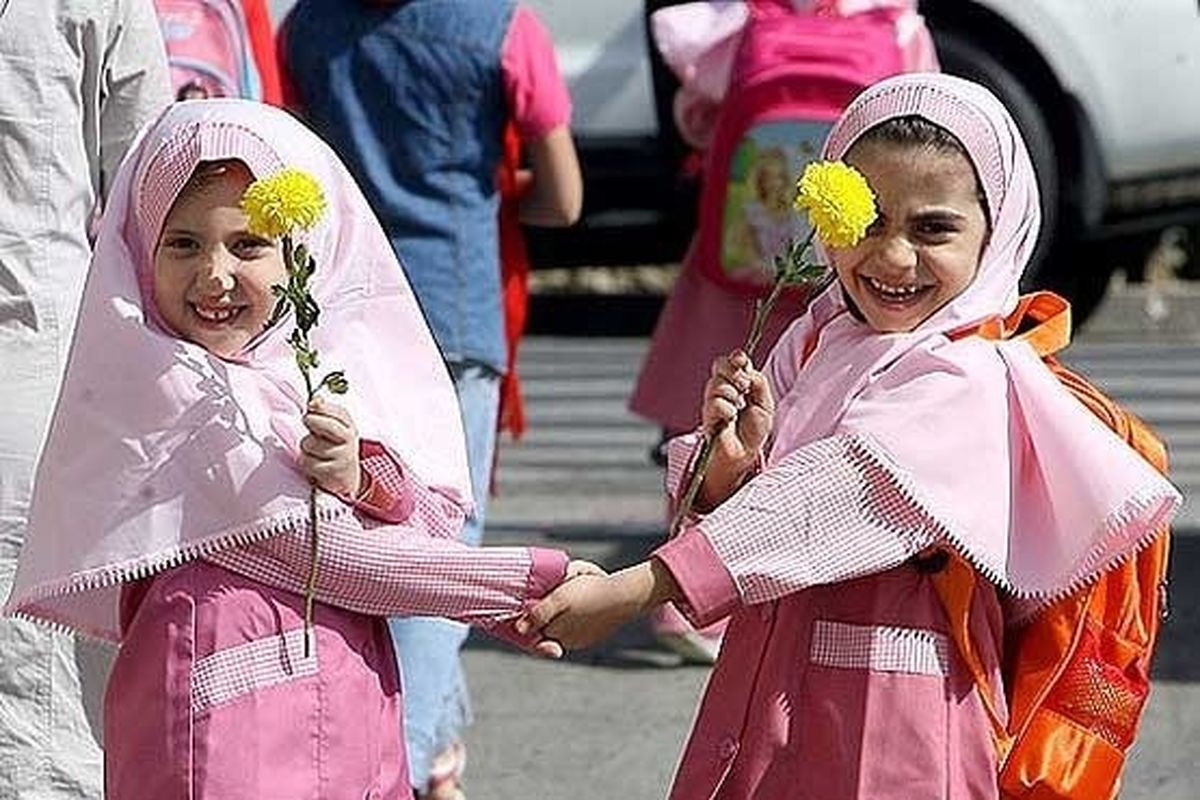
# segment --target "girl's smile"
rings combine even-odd
[[[851,148],[845,159],[864,173],[876,194],[878,218],[863,240],[854,247],[833,251],[831,256],[841,284],[865,322],[879,332],[905,332],[913,330],[972,283],[987,236],[988,224],[979,195],[979,188],[974,169],[965,156],[954,151],[865,139]]]
[[[278,249],[272,241],[248,232],[246,215],[240,208],[241,196],[252,179],[250,171],[238,161],[202,167],[199,179],[193,178],[181,193],[167,216],[154,257],[154,293],[156,305],[164,321],[175,333],[225,359],[238,355],[263,329],[273,309],[275,299],[270,287],[286,280],[286,272]]]
[[[869,276],[865,278],[867,288],[875,294],[880,302],[887,305],[893,305],[898,308],[915,305],[930,291],[935,287],[934,283],[924,284],[916,283],[904,285],[893,285]]]

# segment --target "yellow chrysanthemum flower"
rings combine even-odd
[[[842,248],[853,246],[861,240],[877,215],[874,195],[865,177],[855,168],[841,161],[817,161],[808,164],[796,186],[795,209],[807,212],[809,220],[822,242],[831,247]]]
[[[241,206],[249,218],[249,229],[255,234],[275,239],[299,230],[309,229],[320,219],[326,208],[326,201],[322,187],[310,173],[294,168],[287,168],[271,176],[253,181],[243,195]]]

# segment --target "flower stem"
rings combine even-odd
[[[766,323],[786,285],[794,281],[798,270],[798,262],[814,240],[815,226],[799,247],[794,240],[789,243],[785,267],[778,269],[770,294],[756,303],[755,312],[747,338],[742,348],[753,364],[754,356],[765,330]],[[684,521],[691,511],[712,459],[716,439],[729,423],[724,422],[703,433],[702,446],[684,492],[673,514],[668,533],[668,537],[675,537],[680,531]]]
[[[691,510],[710,463],[715,447],[716,432],[706,432],[703,438],[701,450],[689,479],[686,489],[675,510],[668,533],[668,537],[675,537],[681,530],[684,522]]]
[[[756,308],[750,331],[743,348],[747,355],[753,361],[753,357],[763,334],[767,320],[782,291],[785,281],[781,278],[776,280],[769,295],[756,303]]]
[[[309,533],[310,567],[305,590],[305,614],[304,657],[308,658],[310,654],[310,642],[312,637],[313,609],[318,571],[318,528],[317,485],[311,484],[309,496]],[[305,359],[309,351],[307,331],[298,327],[298,337],[304,352],[296,350],[296,361],[306,389],[307,405],[311,405],[315,392],[308,364]],[[283,235],[282,240],[284,263],[290,275],[298,275],[307,265],[297,263],[296,252],[291,235]]]

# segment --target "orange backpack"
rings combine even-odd
[[[999,787],[1003,798],[1102,800],[1116,797],[1126,754],[1133,741],[1150,689],[1149,667],[1165,605],[1169,528],[1164,527],[1149,544],[1130,559],[1045,609],[1025,626],[1006,634],[1003,674],[1010,721],[1004,726],[992,703],[990,682],[968,634],[968,617],[977,576],[962,558],[951,555],[946,568],[932,576],[950,622],[951,636],[978,686],[991,720],[999,758]],[[1005,320],[994,320],[969,333],[995,338],[1016,338],[1028,341],[1055,375],[1088,408],[1162,473],[1167,469],[1166,447],[1148,426],[1053,357],[1070,341],[1069,304],[1057,295],[1041,292],[1022,297],[1017,310]]]

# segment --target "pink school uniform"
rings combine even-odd
[[[208,100],[176,104],[144,133],[121,168],[100,233],[64,383],[37,475],[28,539],[7,609],[121,643],[105,705],[107,798],[410,798],[402,740],[400,682],[383,616],[412,613],[450,616],[521,643],[507,622],[565,576],[566,556],[558,551],[521,548],[468,548],[455,540],[471,502],[459,416],[451,383],[400,267],[364,198],[334,153],[287,113],[243,100]],[[352,387],[345,401],[362,435],[361,451],[370,486],[362,501],[320,496],[320,566],[311,652],[304,651],[303,594],[308,569],[307,482],[296,467],[304,393],[286,338],[288,317],[263,333],[236,359],[224,361],[166,331],[153,305],[151,259],[160,228],[175,198],[199,161],[240,159],[258,178],[292,166],[311,172],[326,190],[330,210],[306,240],[318,263],[313,289],[322,314],[312,339],[328,368],[344,368]]]
[[[908,334],[878,334],[851,313],[838,285],[831,286],[781,338],[764,368],[778,404],[770,448],[762,470],[729,499],[656,551],[685,595],[680,607],[697,626],[733,612],[722,650],[676,776],[671,798],[828,799],[996,798],[998,793],[990,725],[977,689],[954,647],[929,571],[938,569],[937,549],[958,551],[987,579],[972,605],[970,627],[983,663],[999,688],[1004,630],[1147,542],[1180,503],[1175,489],[1067,393],[1026,344],[953,336],[956,331],[1012,309],[1039,223],[1036,183],[1020,134],[999,101],[980,87],[948,76],[913,75],[885,80],[863,93],[836,124],[825,146],[825,158],[841,158],[864,130],[891,118],[915,113],[951,131],[966,147],[984,191],[992,229],[975,280],[965,291]],[[694,437],[681,437],[669,445],[668,488],[676,494],[694,448]]]

